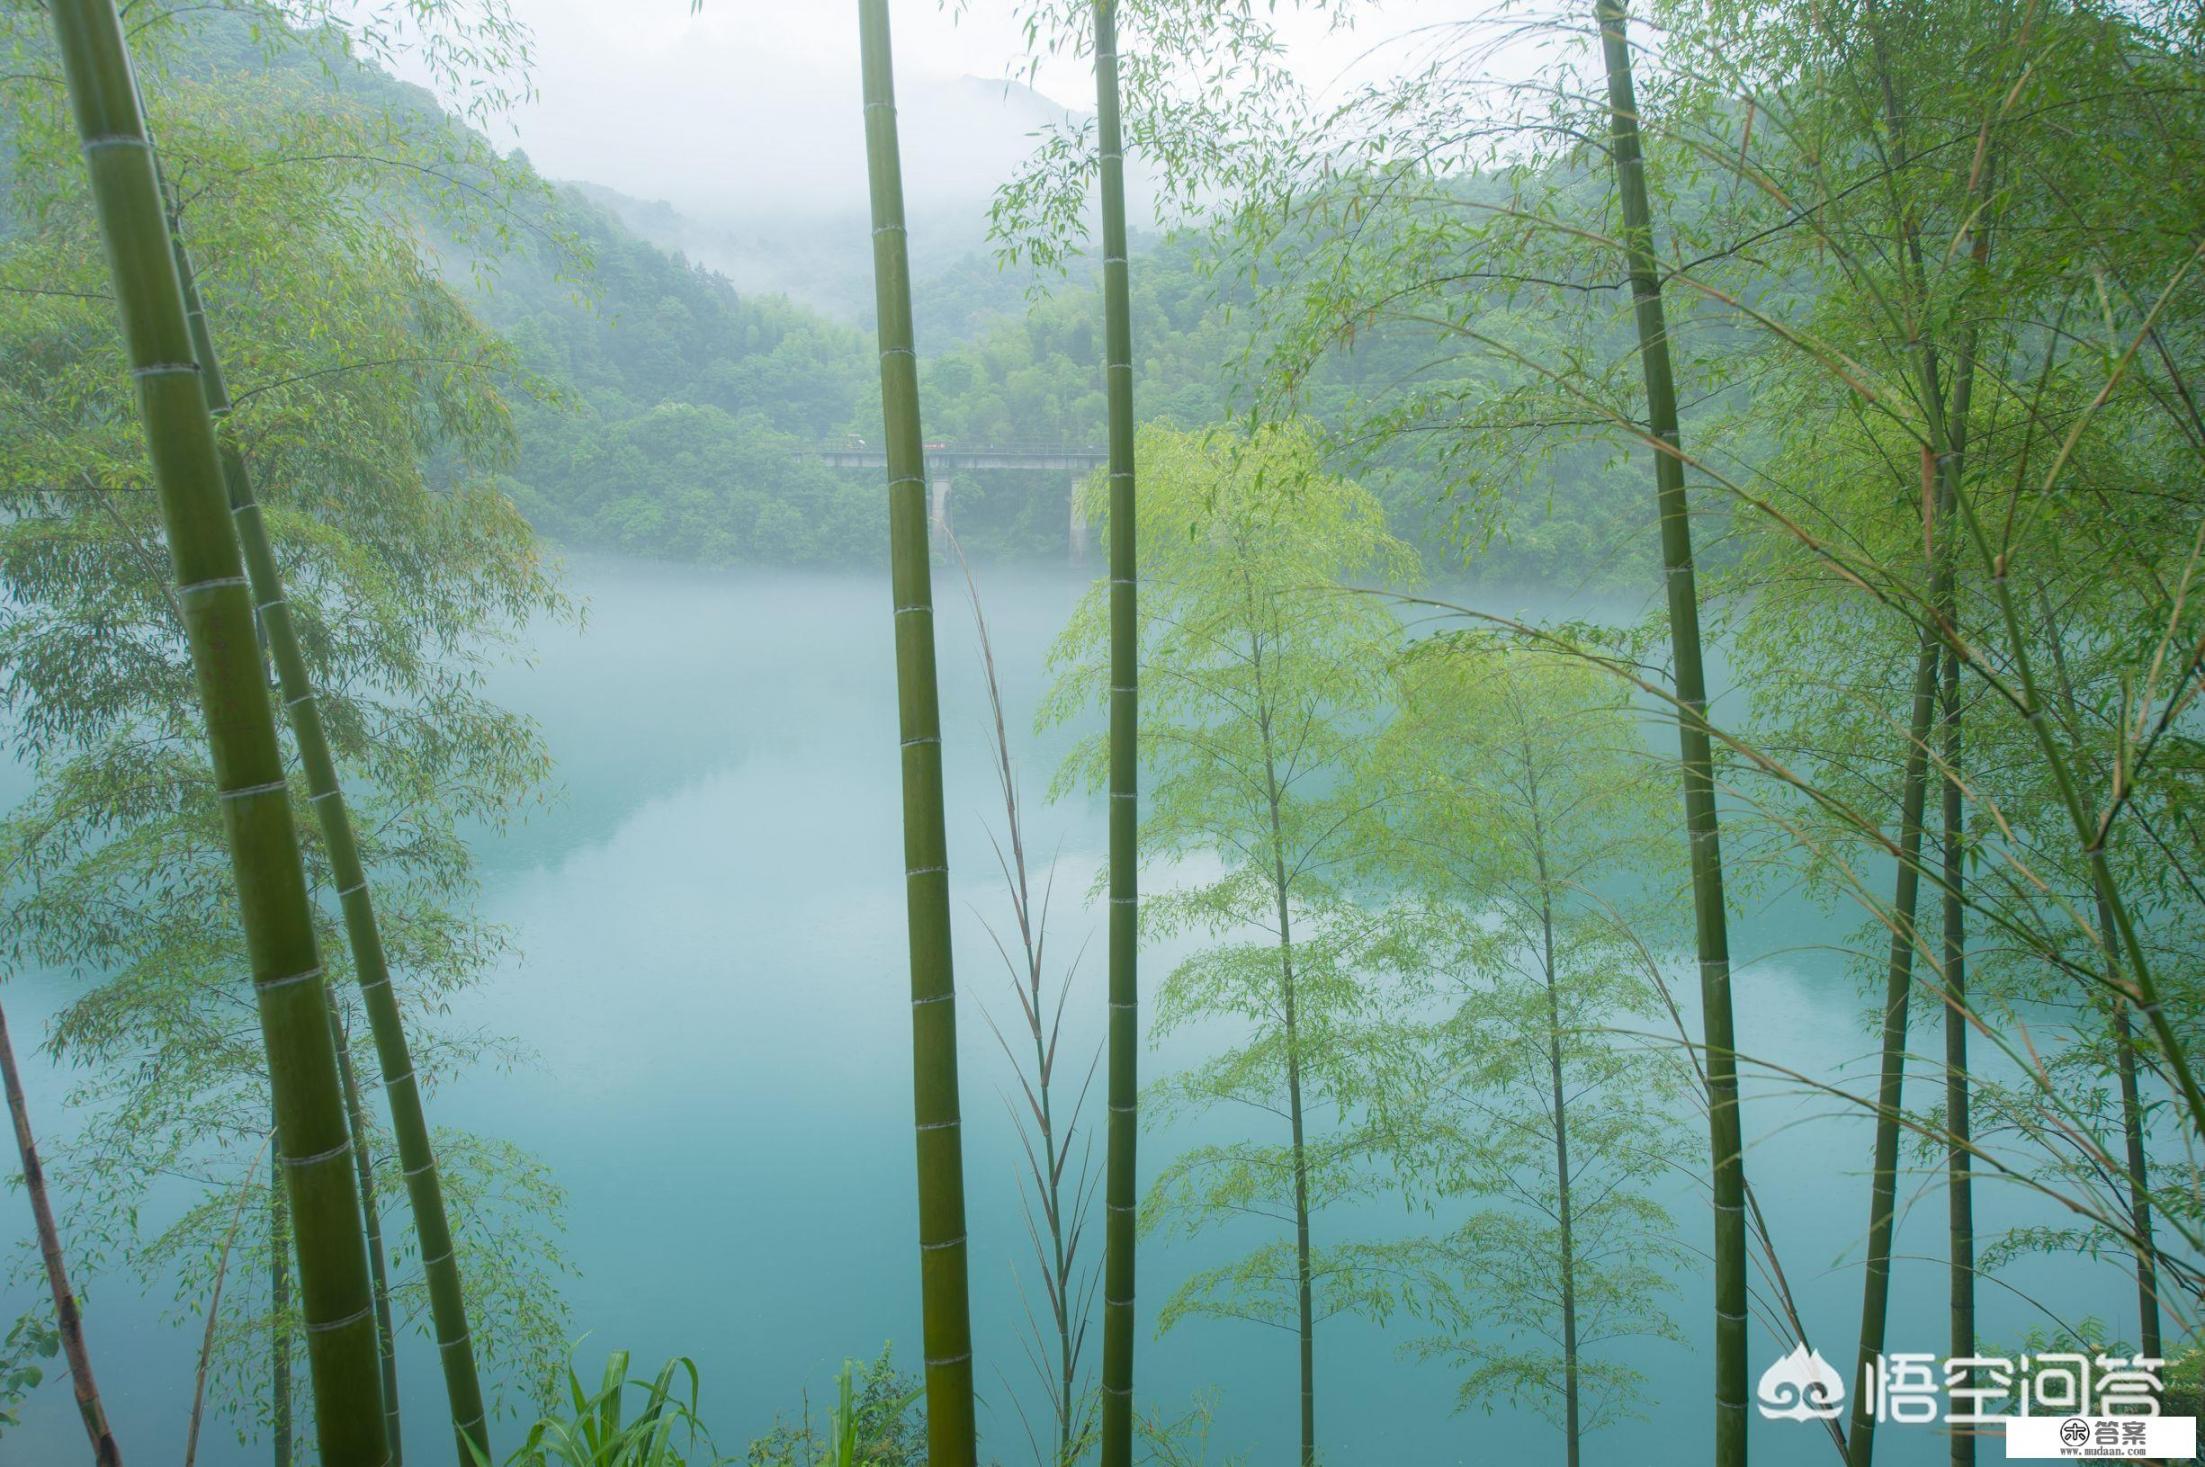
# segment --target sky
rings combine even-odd
[[[847,0],[707,0],[700,15],[684,0],[510,0],[536,38],[535,98],[493,133],[502,146],[519,145],[548,176],[605,184],[644,199],[664,199],[691,216],[718,219],[768,206],[814,211],[863,199],[856,6]],[[1026,52],[1014,0],[968,0],[955,16],[933,0],[895,0],[892,19],[907,168],[912,189],[993,187],[1024,148],[1024,138],[1047,114],[1032,98],[1003,88],[1004,78],[1026,76]],[[1323,21],[1282,6],[1279,24],[1303,83],[1321,89],[1354,72],[1376,38],[1482,8],[1471,0],[1396,0],[1360,32],[1333,35]],[[1045,61],[1035,82],[1041,93],[1077,113],[1092,108],[1092,71],[1082,58]]]

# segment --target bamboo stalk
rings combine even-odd
[[[1975,1284],[1976,1262],[1973,1212],[1965,911],[1965,815],[1960,775],[1962,752],[1959,649],[1949,642],[1941,651],[1940,686],[1941,758],[1941,955],[1945,992],[1949,1309],[1948,1359],[1971,1358],[1976,1352]],[[1975,327],[1965,331],[1946,433],[1949,449],[1940,466],[1937,502],[1939,573],[1933,594],[1935,614],[1946,638],[1958,638],[1958,514],[1976,360]],[[1955,1430],[1949,1438],[1951,1467],[1973,1467],[1978,1455],[1976,1434]],[[1979,268],[1988,254],[1988,229],[1978,229],[1972,258]]]
[[[1742,1467],[1747,1460],[1748,1312],[1742,1147],[1724,888],[1690,525],[1680,450],[1677,406],[1622,0],[1595,0],[1607,79],[1611,147],[1624,221],[1624,235],[1655,454],[1655,475],[1679,718],[1678,729],[1701,986],[1710,1132],[1714,1279],[1715,1467]]]
[[[1921,343],[1919,367],[1934,426],[1921,452],[1923,495],[1932,617],[1922,624],[1903,806],[1912,823],[1903,820],[1875,1142],[1875,1162],[1856,1381],[1863,1381],[1884,1347],[1896,1189],[1897,1150],[1926,801],[1927,757],[1933,717],[1942,729],[1941,803],[1942,847],[1941,916],[1947,1062],[1949,1255],[1953,1350],[1950,1359],[1972,1356],[1973,1284],[1972,1200],[1968,1178],[1965,984],[1958,835],[1959,826],[1957,664],[1943,638],[1956,633],[1956,559],[1952,520],[1974,372],[1973,336],[1964,340],[1954,387],[1951,421],[1946,420],[1933,345]],[[1847,1443],[1848,1467],[1872,1467],[1876,1420],[1865,1390],[1857,1390]],[[1950,1437],[1955,1465],[1973,1462],[1973,1438],[1956,1430]],[[1920,268],[1918,236],[1908,224],[1909,258]],[[1971,1339],[1966,1348],[1959,1347],[1963,1319]]]
[[[2139,1347],[2145,1358],[2163,1359],[2163,1342],[2149,1182],[2149,1164],[2142,1116],[2134,1038],[2123,1001],[2113,1000],[2111,1021],[2121,1099],[2132,1230],[2135,1235],[2135,1271],[2139,1317]]]
[[[1940,654],[1941,962],[1945,1002],[1948,1216],[1948,1359],[1975,1355],[1975,1264],[1967,1040],[1962,792],[1957,777],[1960,762],[1957,561],[1962,472],[1975,364],[1973,327],[1963,334],[1949,417],[1941,384],[1936,345],[1919,317],[1904,322],[1912,338],[1927,440],[1923,452],[1935,465],[1933,537],[1936,569],[1931,600],[1932,619],[1944,644]],[[1872,24],[1872,53],[1884,117],[1896,155],[1894,173],[1905,165],[1908,130],[1875,0],[1867,0],[1865,12]],[[1930,283],[1916,216],[1895,202],[1902,274],[1911,266],[1911,284],[1923,316],[1930,310]],[[1952,1467],[1972,1467],[1977,1455],[1975,1434],[1957,1429],[1948,1434]],[[1971,252],[1978,269],[1987,257],[1988,231],[1977,228]],[[1866,1452],[1852,1458],[1852,1467],[1870,1467]],[[1950,1384],[1964,1387],[1972,1382],[1960,1377]]]
[[[271,1319],[270,1339],[271,1467],[293,1467],[294,1458],[290,1312],[290,1277],[288,1267],[290,1232],[284,1201],[284,1187],[278,1178],[271,1177],[269,1200]],[[272,1135],[271,1145],[279,1144]]]
[[[122,1455],[108,1421],[92,1369],[78,1301],[68,1280],[66,1267],[7,1024],[4,1008],[0,1008],[0,1075],[22,1165],[25,1189],[30,1201],[41,1260],[53,1300],[57,1326],[78,1409],[98,1467],[121,1467]]]
[[[1280,1014],[1286,1082],[1295,1229],[1300,1441],[1299,1467],[1316,1467],[1318,1457],[1315,1426],[1314,1282],[1310,1195],[1296,982],[1295,953],[1282,807],[1284,796],[1265,681],[1261,638],[1251,635],[1247,656],[1254,678],[1253,700],[1256,705],[1264,755],[1262,789],[1266,799],[1271,848],[1270,882],[1274,903],[1280,978]]]
[[[451,1227],[402,1015],[399,1009],[371,893],[311,674],[303,654],[262,510],[229,420],[231,403],[191,261],[172,216],[172,239],[195,355],[218,431],[217,445],[226,495],[261,628],[298,749],[311,805],[320,826],[379,1068],[421,1254],[459,1461],[471,1461],[469,1447],[490,1456],[486,1414]],[[387,1382],[387,1416],[397,1420],[396,1381]],[[391,1467],[399,1467],[399,1443],[393,1429]],[[378,1288],[382,1315],[387,1315],[387,1289]]]
[[[373,1162],[368,1143],[369,1130],[346,1035],[332,995],[328,1008],[332,1039],[337,1054],[347,1116],[354,1142],[354,1160],[362,1204],[363,1224],[375,1305],[379,1359],[381,1368],[386,1432],[391,1444],[390,1467],[402,1467],[400,1406],[396,1383],[395,1344],[387,1266],[374,1183]]]
[[[321,1460],[328,1467],[382,1467],[388,1458],[373,1307],[350,1139],[326,1017],[322,973],[302,864],[241,556],[228,519],[212,421],[194,351],[156,173],[121,26],[111,0],[53,0],[50,10],[107,252],[202,707],[218,797],[228,838],[270,1076],[280,1166],[295,1231]]]
[[[2096,902],[2097,923],[2103,936],[2108,992],[2106,1008],[2121,1107],[2132,1246],[2138,1302],[2140,1352],[2147,1358],[2163,1358],[2157,1260],[2149,1185],[2149,1162],[2136,1052],[2137,1042],[2121,992],[2121,965],[2111,912],[2103,900]],[[2060,631],[2048,596],[2041,585],[2038,589],[2049,635],[2056,686],[2070,737],[2079,738],[2081,726],[2073,687],[2060,645]]]
[[[1884,1350],[1895,1214],[1900,1124],[1915,953],[1929,747],[1935,715],[1942,648],[1934,630],[1925,626],[1920,633],[1901,797],[1901,830],[1887,967],[1862,1311],[1855,1382],[1865,1381]],[[1866,1390],[1857,1388],[1847,1441],[1848,1467],[1866,1467],[1872,1457],[1877,1414]],[[1924,478],[1934,477],[1934,467],[1925,453]]]
[[[948,872],[924,466],[887,0],[859,0],[859,15],[888,488],[891,568],[897,671],[913,1051],[915,1143],[919,1220],[929,1467],[975,1467],[976,1437]]]
[[[1096,0],[1094,7],[1109,453],[1110,631],[1108,871],[1108,1115],[1106,1136],[1104,1338],[1102,1362],[1101,1467],[1131,1467],[1138,1128],[1138,693],[1134,440],[1129,289],[1115,0]]]
[[[245,1177],[218,1255],[197,1361],[183,1457],[183,1467],[193,1467],[204,1409],[207,1377],[219,1318],[220,1303],[230,1259],[246,1206],[255,1193],[254,1180],[260,1159],[256,1156]]]
[[[1941,794],[1942,854],[1942,960],[1946,998],[1945,1018],[1949,1305],[1948,1359],[1968,1358],[1976,1354],[1975,1284],[1976,1264],[1973,1205],[1964,891],[1964,808],[1957,773],[1962,752],[1959,713],[1959,657],[1949,645],[1942,652],[1941,688],[1943,735],[1941,755],[1945,768]],[[1973,1467],[1978,1455],[1976,1434],[1956,1428],[1950,1438],[1951,1467]]]
[[[1555,1132],[1557,1202],[1554,1218],[1558,1231],[1558,1281],[1562,1328],[1565,1467],[1581,1467],[1582,1418],[1580,1392],[1580,1349],[1577,1292],[1578,1256],[1574,1232],[1568,1114],[1562,1048],[1563,1029],[1554,933],[1553,884],[1548,868],[1544,824],[1538,813],[1536,768],[1527,747],[1524,763],[1532,801],[1532,830],[1540,899],[1543,980],[1547,1002],[1547,1056]]]

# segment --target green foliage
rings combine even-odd
[[[241,1442],[271,1425],[269,1357],[277,1339],[288,1341],[296,1379],[305,1379],[305,1338],[296,1291],[280,1308],[268,1289],[274,1249],[289,1242],[271,1237],[266,1178],[232,1172],[253,1158],[185,1155],[177,1163],[202,1189],[190,1204],[158,1225],[117,1235],[126,1261],[141,1276],[170,1286],[169,1321],[197,1337],[218,1272],[223,1276],[221,1303],[209,1359],[209,1398],[231,1421]],[[568,1320],[558,1289],[572,1271],[554,1239],[567,1195],[542,1162],[509,1142],[443,1128],[434,1137],[476,1349],[530,1405],[548,1402],[557,1381]],[[369,1137],[392,1283],[391,1304],[401,1358],[434,1337],[418,1242],[407,1225],[402,1167],[386,1130],[377,1125]],[[86,1175],[129,1196],[134,1148],[121,1145],[83,1160]],[[100,1206],[78,1206],[69,1231],[80,1240],[118,1233],[119,1224]],[[190,1096],[173,1103],[189,1112]]]
[[[1386,1246],[1312,1243],[1309,1222],[1328,1205],[1382,1187],[1391,1142],[1384,1109],[1408,1068],[1386,981],[1414,962],[1413,922],[1393,903],[1354,901],[1353,876],[1377,828],[1374,794],[1361,777],[1399,627],[1382,604],[1343,588],[1365,579],[1398,585],[1415,577],[1415,554],[1387,533],[1378,503],[1357,485],[1324,472],[1314,429],[1283,423],[1247,439],[1144,430],[1137,447],[1143,755],[1150,806],[1140,834],[1144,862],[1216,853],[1223,867],[1214,877],[1147,893],[1141,912],[1145,932],[1212,938],[1152,991],[1155,1034],[1222,1018],[1238,1036],[1221,1054],[1152,1086],[1143,1111],[1154,1116],[1242,1105],[1267,1118],[1264,1136],[1190,1147],[1161,1169],[1144,1208],[1143,1229],[1195,1232],[1250,1214],[1278,1222],[1286,1235],[1184,1282],[1159,1311],[1162,1328],[1196,1315],[1262,1320],[1309,1334],[1319,1320],[1348,1310],[1383,1316],[1393,1305]],[[1042,707],[1044,721],[1064,721],[1102,698],[1108,681],[1107,586],[1083,601],[1051,657],[1060,677]],[[1069,754],[1057,786],[1102,783],[1108,750],[1096,735]]]
[[[1216,1392],[1198,1393],[1185,1411],[1175,1414],[1158,1406],[1135,1413],[1134,1428],[1150,1467],[1246,1467],[1246,1455],[1238,1453],[1213,1461],[1210,1449],[1217,1399]]]
[[[60,1332],[43,1309],[34,1307],[18,1318],[0,1343],[0,1434],[20,1426],[20,1408],[23,1401],[45,1380],[46,1368],[37,1362],[57,1359],[61,1346]]]
[[[1728,370],[1751,381],[1764,454],[1707,465],[1739,503],[1739,676],[1753,696],[1751,736],[1796,773],[1764,806],[1814,883],[1865,908],[1866,952],[1884,943],[1894,917],[1864,887],[1888,858],[1909,661],[1926,622],[1960,668],[1932,774],[1961,788],[1954,835],[1944,950],[1922,960],[1915,1000],[1935,1017],[1964,973],[1972,1023],[1948,1025],[2022,1067],[2014,1085],[1979,1065],[1923,1124],[1925,1149],[1938,1151],[1972,1084],[1977,1144],[2069,1202],[2069,1221],[1986,1234],[1980,1269],[2047,1249],[2113,1261],[2143,1253],[2143,1277],[2188,1270],[2202,1242],[2186,1158],[2145,1165],[2164,1137],[2199,1125],[2195,1025],[2149,1017],[2195,1013],[2198,929],[2188,693],[2199,645],[2194,583],[2200,429],[2186,367],[2202,325],[2192,284],[2197,175],[2172,161],[2197,148],[2196,110],[2142,98],[2197,95],[2197,42],[2148,12],[2061,5],[2023,23],[2012,7],[1925,4],[1892,25],[1876,14],[1781,18],[1698,4],[1664,8],[1682,43],[1713,64],[1681,81],[1673,133],[1709,160],[1748,148],[1738,100],[1783,96],[1749,151],[1764,188],[1739,192],[1681,252],[1768,229],[1752,260],[1704,267],[1734,295],[1772,276],[1783,327],[1743,334]],[[2116,1100],[2108,1083],[2124,1070],[2173,1087],[2180,1107]],[[2038,1025],[2059,1013],[2061,1044],[2016,1043],[2022,1017]],[[1924,572],[1932,548],[1949,574],[1949,592]],[[1972,1329],[1956,1302],[1956,1346]],[[1857,593],[1833,595],[1833,567]]]
[[[1247,267],[1268,411],[1311,401],[1342,358],[1422,346],[1430,362],[1370,395],[1347,436],[1383,462],[1389,453],[1446,464],[1473,536],[1520,522],[1512,482],[1555,467],[1583,483],[1615,454],[1688,480],[1711,626],[1735,633],[1717,710],[1731,895],[1800,882],[1858,905],[1861,966],[1882,969],[1911,673],[1925,626],[1957,671],[1929,764],[1952,795],[1950,858],[1924,874],[1949,936],[1923,943],[1915,997],[1944,1020],[1944,1101],[1899,1119],[1948,1168],[1955,1327],[1965,1336],[1970,1167],[2041,1184],[2081,1217],[2015,1247],[2078,1246],[2188,1274],[2201,1242],[2177,1143],[2205,1117],[2195,1056],[2199,31],[2160,7],[1931,3],[1832,10],[1723,1],[1650,6],[1630,46],[1660,260],[1634,291],[1618,269],[1625,234],[1581,50],[1519,76],[1478,23],[1432,26],[1413,67],[1342,93],[1241,174],[1221,246]],[[1658,446],[1629,312],[1659,285],[1682,436]],[[2021,1078],[2006,1088],[1969,1069],[1967,1046],[1996,1049]],[[1971,1084],[1988,1113],[1972,1162],[1958,1137]],[[2109,1072],[2141,1073],[2144,1103],[2113,1099]],[[1665,680],[1634,661],[1609,664],[1652,697]],[[2136,1159],[2169,1152],[2173,1181],[2157,1186]],[[1949,596],[1927,571],[1941,561],[1958,580]]]
[[[585,1388],[570,1358],[565,1367],[565,1403],[562,1409],[537,1419],[504,1467],[723,1467],[735,1460],[717,1454],[697,1415],[700,1380],[695,1364],[686,1357],[671,1358],[650,1381],[630,1374],[630,1356],[625,1350],[610,1351],[596,1390]],[[477,1467],[490,1467],[490,1459],[471,1442],[466,1443]],[[629,1415],[629,1396],[633,1391],[643,1398]],[[686,1378],[686,1400],[678,1388]]]
[[[1420,1252],[1411,1306],[1433,1329],[1410,1348],[1466,1367],[1459,1403],[1526,1407],[1586,1433],[1636,1413],[1641,1373],[1599,1352],[1603,1344],[1640,1335],[1682,1341],[1660,1305],[1685,1254],[1647,1185],[1685,1145],[1677,1119],[1692,1076],[1679,1050],[1626,1036],[1664,1014],[1653,963],[1676,939],[1670,903],[1679,847],[1674,796],[1650,771],[1625,694],[1612,679],[1572,658],[1487,637],[1460,635],[1421,642],[1401,667],[1401,711],[1382,736],[1375,762],[1395,835],[1383,853],[1388,872],[1433,908],[1436,1016],[1418,1026],[1427,1071],[1413,1115],[1400,1117],[1412,1186],[1463,1220]]]
[[[802,455],[822,439],[849,432],[867,395],[871,359],[859,335],[775,298],[742,297],[722,278],[639,241],[577,189],[562,188],[552,202],[559,230],[581,241],[593,262],[580,294],[566,278],[557,251],[539,246],[506,263],[475,299],[486,319],[504,328],[525,362],[567,390],[559,401],[523,405],[518,412],[521,452],[504,486],[540,530],[572,543],[713,563],[817,564],[876,558],[882,546],[875,476],[830,472]]]
[[[890,1349],[886,1346],[872,1362],[845,1361],[836,1376],[836,1401],[823,1428],[814,1428],[808,1396],[795,1423],[777,1419],[770,1433],[751,1442],[744,1460],[748,1467],[926,1467],[924,1391],[915,1380],[894,1370]]]
[[[711,563],[835,564],[865,553],[877,555],[885,544],[884,519],[878,512],[878,485],[853,473],[832,471],[800,455],[810,444],[769,428],[762,416],[735,418],[717,406],[664,402],[625,419],[548,420],[533,436],[521,472],[530,477],[509,482],[517,503],[548,533],[647,556],[673,553]]]
[[[879,407],[872,352],[864,336],[777,298],[740,295],[721,277],[643,244],[575,189],[557,195],[561,225],[586,245],[594,264],[580,301],[552,265],[525,259],[506,267],[479,301],[486,318],[503,326],[532,370],[573,389],[567,402],[519,407],[522,453],[506,485],[535,525],[568,542],[709,563],[876,564],[884,552],[879,471],[826,469],[806,455],[824,440],[877,442]],[[916,308],[929,340],[953,339],[924,360],[926,438],[960,444],[1099,442],[1103,409],[1097,300],[1088,291],[1067,291],[1022,308],[973,276],[977,260],[921,290]],[[1189,244],[1157,249],[1136,282],[1133,305],[1148,383],[1140,408],[1151,418],[1206,422],[1227,408],[1214,363],[1232,352],[1231,334]],[[1061,554],[1067,533],[1063,482],[1058,475],[994,469],[959,477],[954,505],[961,538],[974,554]]]

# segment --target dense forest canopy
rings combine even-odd
[[[851,139],[844,213],[702,224],[611,179],[557,180],[512,141],[541,59],[521,0],[0,0],[0,731],[8,750],[0,868],[0,1051],[28,1226],[0,1299],[0,1449],[213,1461],[814,1467],[1535,1459],[1976,1464],[2060,1417],[2123,1442],[2205,1412],[2205,832],[2205,608],[2205,8],[2169,0],[1654,0],[1642,9],[1040,0],[941,9],[1014,38],[1018,162],[959,226],[912,146],[939,146],[879,0],[833,32]],[[800,71],[828,22],[794,10],[755,32]],[[685,256],[694,241],[804,284],[805,302]],[[549,670],[597,635],[613,650],[559,700]],[[705,1277],[734,1289],[691,1342]],[[668,739],[711,752],[660,779]],[[839,1371],[797,1357],[830,1327]]]

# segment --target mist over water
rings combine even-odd
[[[895,1343],[899,1366],[916,1369],[918,1321],[900,836],[889,600],[884,576],[711,570],[579,557],[568,584],[588,605],[586,624],[539,627],[527,662],[496,674],[490,694],[539,720],[558,761],[559,800],[510,833],[478,835],[485,915],[511,928],[519,956],[459,1002],[454,1022],[517,1039],[526,1056],[509,1070],[476,1069],[433,1097],[437,1121],[509,1138],[535,1153],[570,1192],[562,1249],[578,1271],[564,1286],[587,1379],[614,1347],[651,1369],[669,1354],[690,1354],[703,1372],[703,1415],[732,1453],[809,1398],[823,1410],[838,1363]],[[1011,1165],[1018,1152],[1003,1098],[1012,1076],[981,1012],[1017,1022],[1004,972],[981,923],[1009,918],[987,834],[1000,821],[973,624],[953,567],[936,566],[937,620],[955,909],[975,1327],[986,1448],[1006,1465],[1031,1460],[1015,1403],[1040,1402],[1018,1336],[1039,1292]],[[1083,1057],[1101,1034],[1101,922],[1089,886],[1104,857],[1101,798],[1043,799],[1075,729],[1030,732],[1050,644],[1085,588],[1084,571],[1035,565],[979,568],[1039,866],[1055,861],[1051,948],[1067,956],[1087,940],[1064,1044]],[[1850,1375],[1870,1130],[1866,1116],[1747,1068],[1748,1166],[1817,1348]],[[1415,1330],[1342,1318],[1319,1328],[1319,1439],[1337,1467],[1560,1460],[1560,1432],[1524,1411],[1453,1413],[1454,1373],[1398,1353]],[[1739,1043],[1859,1092],[1874,1076],[1867,1006],[1838,951],[1855,925],[1787,895],[1748,894],[1737,910]],[[1214,1393],[1211,1461],[1289,1462],[1295,1444],[1293,1336],[1256,1325],[1196,1320],[1141,1348],[1142,1404],[1175,1414]],[[144,1455],[180,1438],[198,1332],[164,1319],[170,1296],[109,1272],[91,1279],[89,1325],[121,1441]],[[1686,1464],[1702,1460],[1709,1413],[1708,1292],[1694,1275],[1670,1303],[1689,1346],[1638,1340],[1600,1350],[1646,1373],[1649,1421],[1591,1436],[1587,1459]],[[1942,1187],[1903,1176],[1889,1348],[1942,1353],[1945,1338]],[[2039,1270],[2024,1262],[1982,1288],[1984,1338],[2004,1342],[2045,1321],[2016,1288],[2066,1317],[2112,1312],[2126,1285],[2119,1268]],[[1178,1281],[1260,1239],[1254,1225],[1144,1241],[1139,1291],[1145,1330]],[[5,1462],[62,1460],[82,1445],[65,1385],[39,1391]],[[402,1349],[409,1452],[439,1461],[442,1389],[427,1349]],[[1320,1241],[1445,1225],[1385,1200],[1318,1214]],[[1819,1426],[1754,1420],[1756,1459],[1785,1465],[1829,1460]],[[24,1049],[74,986],[58,975],[25,974],[9,991]],[[1659,1189],[1688,1248],[1705,1244],[1696,1145]],[[1878,1444],[1899,1467],[1945,1460],[1936,1428],[1886,1427]],[[1978,1186],[1983,1235],[2032,1214],[2012,1188]],[[210,1417],[199,1458],[210,1467],[266,1461]],[[58,1125],[64,1076],[28,1055],[34,1109]],[[1149,1079],[1204,1052],[1206,1036],[1186,1033],[1142,1058]],[[1197,1132],[1147,1132],[1144,1178]],[[1205,1119],[1208,1135],[1276,1123],[1252,1112]],[[1756,1372],[1792,1345],[1756,1323]],[[31,1281],[18,1269],[0,1296],[0,1314],[25,1307]],[[1179,951],[1156,944],[1143,957],[1153,984]],[[1688,962],[1669,973],[1695,1031]],[[1494,593],[1489,604],[1549,613],[1533,596]]]

